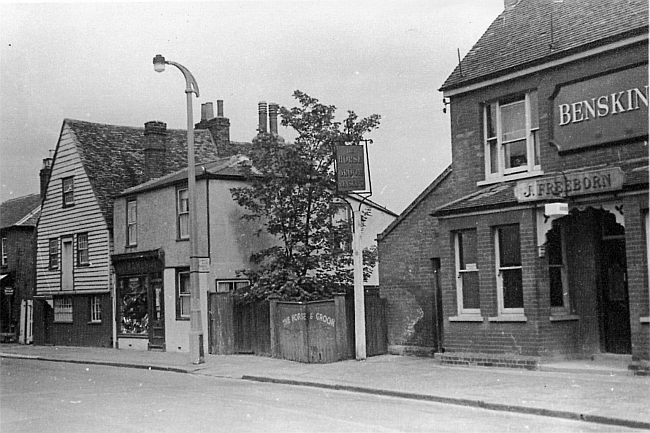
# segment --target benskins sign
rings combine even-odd
[[[648,107],[648,86],[646,85],[643,90],[635,88],[608,95],[603,95],[597,98],[575,102],[570,104],[559,104],[559,126],[586,121],[594,119],[622,113],[629,111],[639,110],[643,106]]]
[[[597,145],[640,138],[648,135],[648,68],[647,64],[559,87],[554,102],[552,141],[562,152]]]

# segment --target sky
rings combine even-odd
[[[368,155],[374,201],[399,214],[452,162],[449,114],[443,114],[442,93],[438,91],[458,62],[458,49],[463,57],[503,9],[503,0],[345,1],[293,0],[241,1],[227,0],[199,2],[0,2],[0,201],[38,192],[41,163],[55,147],[65,118],[107,124],[142,127],[146,121],[161,120],[174,129],[185,129],[187,119],[184,76],[172,66],[160,74],[153,70],[152,59],[157,53],[188,68],[197,80],[200,98],[193,98],[194,121],[199,122],[202,102],[224,101],[224,116],[230,119],[232,141],[250,141],[256,134],[258,101],[274,102],[290,108],[299,105],[292,95],[296,89],[337,108],[337,120],[343,120],[350,109],[362,118],[376,113],[381,116],[380,127],[365,137],[373,140]],[[280,126],[279,135],[290,138],[292,133]]]

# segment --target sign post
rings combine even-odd
[[[353,216],[353,236],[352,245],[354,276],[355,345],[355,360],[366,360],[366,346],[365,303],[363,273],[363,260],[361,242],[361,231],[362,227],[361,214],[361,202],[357,211],[350,205]],[[366,192],[366,174],[364,146],[360,145],[338,145],[336,149],[336,169],[337,189],[338,193],[357,192]]]

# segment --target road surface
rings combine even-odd
[[[2,359],[0,380],[0,429],[2,433],[25,432],[85,432],[157,432],[451,432],[638,432],[638,430],[546,417],[500,412],[460,406],[313,388],[253,382],[160,371],[17,359]]]

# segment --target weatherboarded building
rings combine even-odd
[[[165,123],[156,121],[147,122],[144,128],[118,126],[65,119],[55,151],[37,230],[35,313],[35,344],[44,344],[109,347],[114,343],[114,299],[112,292],[114,277],[110,257],[113,247],[113,203],[115,196],[125,189],[178,170],[187,165],[186,130],[168,130]],[[212,139],[209,129],[196,129],[195,134],[197,162],[217,159],[219,142]]]
[[[443,353],[439,358],[452,362],[522,366],[522,357],[589,357],[601,354],[617,354],[635,363],[649,358],[648,234],[648,2],[615,0],[553,1],[511,0],[440,88],[450,108],[452,159],[448,180],[433,186],[380,239],[382,294],[389,299],[389,344],[396,349],[423,346]],[[402,260],[392,245],[410,243],[416,248]],[[400,280],[408,282],[406,289],[398,286]]]

